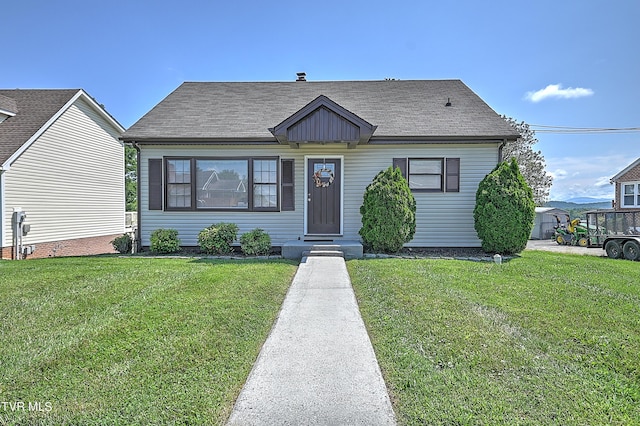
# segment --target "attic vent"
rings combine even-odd
[[[306,78],[306,73],[304,72],[298,72],[297,75],[297,80],[295,81],[307,81]]]

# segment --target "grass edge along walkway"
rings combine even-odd
[[[472,261],[380,259],[348,261],[348,268],[363,316],[401,424],[640,424],[640,283],[640,263],[608,259],[526,251],[503,265]]]
[[[90,257],[32,260],[21,262],[0,262],[0,322],[0,401],[13,403],[6,407],[0,406],[0,424],[164,424],[168,423],[223,424],[274,321],[296,269],[297,263],[286,261],[219,261],[215,260]]]

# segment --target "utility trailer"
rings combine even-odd
[[[604,249],[608,257],[613,258],[623,258],[633,260],[640,260],[640,210],[632,210],[624,211],[609,209],[602,209],[586,212],[586,218],[588,234],[588,247],[599,247]]]

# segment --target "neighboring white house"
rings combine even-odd
[[[0,90],[0,245],[3,259],[92,254],[112,252],[111,239],[124,233],[124,213],[125,209],[123,143],[118,139],[125,129],[83,90],[30,90],[17,89],[13,90]],[[26,235],[15,227],[19,210],[26,216],[22,223]]]
[[[480,247],[480,242],[474,228],[473,212],[478,184],[501,161],[501,146],[520,137],[515,130],[460,80],[344,81],[309,82],[302,78],[295,82],[231,83],[184,83],[126,131],[121,139],[139,149],[139,229],[142,247],[149,246],[151,232],[158,228],[176,228],[184,246],[197,246],[198,232],[213,223],[232,222],[238,224],[241,234],[259,226],[269,233],[275,246],[281,246],[289,241],[333,241],[360,240],[361,216],[359,211],[365,189],[378,172],[393,165],[402,168],[417,201],[417,232],[408,247]]]

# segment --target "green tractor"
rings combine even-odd
[[[571,220],[569,215],[567,215],[567,223],[563,225],[557,215],[554,215],[558,224],[555,226],[554,239],[558,245],[576,245],[582,247],[588,247],[588,231],[587,227],[581,224],[579,219],[575,219]]]

